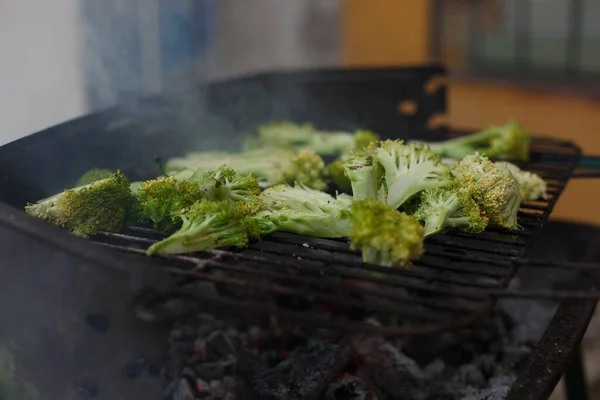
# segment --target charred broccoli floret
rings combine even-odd
[[[108,178],[112,176],[114,172],[107,169],[95,168],[84,173],[77,181],[75,186],[78,187],[86,185],[94,182],[100,180]]]
[[[456,184],[472,194],[474,200],[489,219],[489,226],[510,229],[515,229],[519,228],[517,216],[521,199],[519,184],[508,169],[500,168],[487,158],[477,153],[464,158],[452,169],[452,173],[456,180]]]
[[[547,200],[547,183],[539,176],[531,172],[522,170],[516,165],[506,162],[495,162],[501,168],[507,168],[515,178],[519,184],[521,197],[523,202],[541,200],[539,199]]]
[[[346,175],[350,180],[353,196],[355,200],[374,199],[378,199],[380,190],[386,190],[382,186],[384,185],[383,176],[383,171],[380,165],[376,162],[372,156],[364,152],[358,152],[352,154],[343,165]]]
[[[440,142],[432,143],[427,143],[435,153],[441,156],[457,159],[461,159],[468,155],[478,152],[488,157],[503,160],[527,161],[529,157],[529,153],[530,135],[525,131],[521,125],[515,122],[510,122],[503,126],[492,126],[482,131],[472,134]]]
[[[326,166],[326,175],[330,183],[332,183],[337,189],[351,194],[352,188],[352,183],[345,169],[344,164],[350,161],[350,164],[356,166],[357,158],[356,154],[364,153],[370,144],[378,140],[378,136],[369,131],[358,131],[355,135],[355,148],[350,152],[342,154],[339,158]]]
[[[177,180],[173,176],[168,177],[162,177],[152,180],[141,182],[140,188],[135,194],[137,202],[134,211],[135,216],[140,223],[152,223],[155,229],[168,232],[176,228],[178,220],[173,218],[173,214],[191,206],[195,202],[203,198],[204,194],[199,185],[187,180]]]
[[[410,265],[412,261],[419,259],[423,253],[424,230],[418,220],[410,216],[373,199],[368,199],[354,202],[351,208],[351,229],[349,237],[351,242],[351,248],[361,250],[363,260],[368,263],[389,267],[396,266],[406,267]]]
[[[420,144],[405,144],[399,140],[388,140],[373,143],[369,150],[375,160],[383,167],[385,184],[380,187],[378,194],[379,200],[397,209],[412,197],[425,189],[429,189],[450,186],[452,182],[448,167],[442,163],[441,158],[431,151],[427,146]]]
[[[111,232],[118,232],[122,229],[127,211],[132,203],[132,199],[129,182],[123,174],[118,171],[111,176],[83,186],[70,189],[46,199],[40,201],[35,204],[28,204],[24,210],[29,214],[51,223],[67,229],[76,236],[85,237],[96,234],[102,231]]]
[[[264,233],[269,233],[275,231],[287,232],[316,237],[332,238],[347,237],[349,233],[350,223],[348,218],[352,200],[350,196],[340,195],[336,198],[326,193],[318,191],[299,185],[293,187],[288,185],[278,185],[264,191],[260,196],[265,210],[260,216],[270,220],[270,224],[264,224],[268,227]]]
[[[454,188],[444,188],[428,189],[422,192],[420,198],[420,202],[413,216],[424,223],[424,232],[425,236],[436,234],[444,231],[450,229],[458,230],[470,233],[479,233],[485,230],[489,221],[468,190],[463,190],[459,187]]]
[[[258,227],[255,221],[247,215],[247,210],[243,204],[228,202],[215,202],[205,199],[193,204],[188,208],[176,213],[176,217],[182,221],[180,229],[167,238],[156,243],[149,247],[147,251],[147,255],[162,254],[172,254],[191,253],[219,247],[227,247],[232,246],[241,248],[247,246],[248,242],[259,235]]]

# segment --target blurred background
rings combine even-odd
[[[476,129],[515,118],[535,133],[573,139],[589,154],[600,154],[600,136],[596,132],[600,124],[600,81],[596,78],[600,72],[600,2],[596,0],[159,0],[30,0],[26,1],[0,0],[0,98],[1,144],[86,113],[135,97],[171,90],[196,82],[279,68],[338,66],[383,66],[415,64],[438,61],[450,68],[449,113],[446,122],[458,128]],[[600,223],[594,197],[600,194],[600,185],[592,180],[572,182],[554,216],[585,222]]]

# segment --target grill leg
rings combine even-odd
[[[567,400],[587,400],[588,398],[587,384],[585,374],[581,346],[578,346],[573,359],[566,371],[564,378]]]

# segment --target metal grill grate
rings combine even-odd
[[[284,233],[274,234],[240,252],[219,249],[191,255],[148,258],[148,264],[155,264],[172,274],[176,281],[169,291],[160,296],[171,300],[179,297],[189,308],[207,302],[217,305],[258,311],[300,321],[307,324],[344,330],[377,332],[386,335],[400,335],[433,333],[466,326],[490,310],[498,296],[511,295],[507,289],[508,283],[525,261],[524,257],[534,237],[548,217],[579,161],[581,151],[573,143],[551,139],[537,138],[532,141],[531,161],[522,168],[538,173],[548,182],[548,200],[522,204],[518,220],[524,229],[518,231],[488,232],[478,235],[456,233],[433,236],[427,240],[425,255],[409,269],[390,269],[362,263],[359,253],[351,251],[346,241],[310,238]],[[130,227],[120,234],[103,234],[93,239],[99,244],[145,257],[145,248],[163,236],[159,233],[145,228]],[[376,313],[384,323],[380,328],[361,322],[365,315]],[[138,312],[147,316],[153,312],[148,302],[138,304]],[[177,313],[155,314],[152,319],[176,317]],[[218,291],[205,289],[214,283]],[[199,290],[198,283],[205,285]]]

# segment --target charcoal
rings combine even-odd
[[[107,333],[110,328],[110,322],[109,318],[104,315],[100,314],[88,314],[85,318],[86,322],[92,329],[101,334]]]
[[[84,382],[80,382],[74,385],[75,397],[78,400],[89,400],[96,399],[99,394],[98,386],[93,382],[86,381]]]
[[[236,371],[244,380],[248,381],[252,381],[258,376],[262,374],[268,370],[268,367],[261,357],[246,350],[242,350],[239,355],[236,367]]]
[[[461,398],[464,400],[505,400],[510,390],[510,386],[501,386],[497,387],[490,388],[472,393]]]
[[[187,400],[194,399],[195,395],[191,383],[186,379],[184,378],[179,380],[178,384],[175,389],[170,398],[173,400]]]
[[[129,361],[123,368],[123,372],[126,377],[133,379],[138,377],[146,370],[147,366],[147,360],[143,357],[139,357]]]
[[[353,376],[346,376],[333,382],[327,388],[325,396],[325,400],[377,400],[377,396],[373,392],[369,390],[368,385],[363,381],[357,377]]]
[[[441,358],[437,358],[423,369],[423,373],[428,380],[434,380],[439,378],[443,373],[446,369],[446,364]]]
[[[201,378],[208,381],[215,380],[219,380],[223,378],[226,374],[230,374],[234,372],[236,367],[237,362],[237,358],[232,357],[227,359],[211,363],[205,363],[197,365],[194,368],[196,375]]]
[[[426,379],[416,362],[405,355],[394,345],[381,336],[377,335],[357,335],[352,338],[351,343],[354,357],[360,359],[364,368],[370,375],[370,380],[387,395],[399,400],[405,399],[416,400],[426,397]]]
[[[265,399],[284,399],[288,400],[316,398],[329,382],[335,373],[347,363],[347,353],[341,345],[334,344],[319,340],[310,340],[306,346],[298,349],[291,353],[288,359],[282,362],[275,367],[256,377],[251,384],[252,390],[256,396]]]
[[[230,338],[222,331],[215,331],[208,336],[205,343],[206,353],[207,360],[212,361],[216,361],[223,358],[236,354],[236,349]]]
[[[474,359],[474,363],[487,378],[493,375],[497,362],[497,357],[493,354],[484,354]]]
[[[462,383],[475,387],[482,387],[485,385],[486,381],[484,374],[481,371],[476,365],[469,364],[459,367],[456,373],[452,379],[457,382]]]
[[[196,387],[195,387],[197,395],[196,394],[196,399],[205,399],[211,397],[212,395],[211,389],[209,383],[204,380],[200,378],[196,378],[195,381]]]
[[[524,345],[509,345],[504,348],[504,352],[501,363],[504,368],[510,370],[517,370],[521,368],[531,353],[532,350],[531,347]]]

